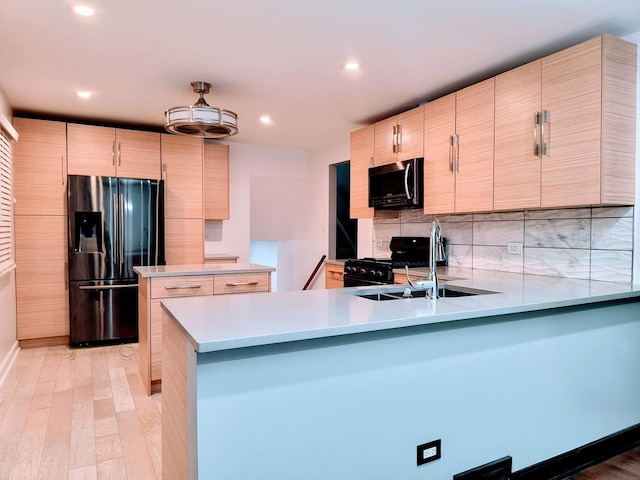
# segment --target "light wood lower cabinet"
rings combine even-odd
[[[162,375],[162,311],[161,300],[168,298],[206,296],[224,294],[261,292],[270,292],[271,288],[270,281],[272,275],[268,272],[241,273],[214,275],[190,275],[151,277],[139,277],[139,355],[140,373],[148,394],[151,394],[153,386],[160,383]]]
[[[15,216],[16,267],[17,339],[21,341],[57,337],[69,337],[69,323],[67,271],[67,222],[65,216],[29,216]]]
[[[343,278],[344,274],[344,266],[327,263],[325,265],[325,289],[336,288],[343,288],[344,286]]]

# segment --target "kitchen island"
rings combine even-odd
[[[461,288],[488,290],[496,293],[431,301],[419,298],[377,302],[360,295],[405,287],[377,287],[163,300],[164,381],[172,387],[163,391],[163,474],[170,478],[388,479],[450,478],[454,474],[510,454],[516,471],[640,423],[640,285],[636,285],[448,268],[440,275],[464,279],[451,282]],[[416,446],[441,438],[442,458],[422,466],[416,466]]]
[[[138,277],[139,361],[140,371],[147,393],[151,395],[152,387],[159,388],[161,380],[162,362],[162,313],[160,303],[163,298],[220,295],[242,293],[271,292],[271,273],[276,270],[271,267],[248,263],[229,263],[221,264],[208,264],[151,266],[133,267]]]

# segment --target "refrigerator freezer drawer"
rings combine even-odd
[[[70,346],[78,347],[134,342],[138,341],[138,285],[134,282],[100,281],[81,281],[79,282],[70,282]]]

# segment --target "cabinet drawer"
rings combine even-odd
[[[213,285],[213,275],[202,275],[200,276],[159,277],[151,278],[151,298],[185,297],[207,295],[212,295],[214,290]]]
[[[270,272],[263,273],[242,274],[222,275],[214,275],[214,294],[228,294],[237,293],[260,292],[270,292]]]

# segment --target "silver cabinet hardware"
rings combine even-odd
[[[168,285],[164,287],[167,290],[192,289],[197,289],[201,288],[201,285],[197,284],[193,284],[191,285]]]

